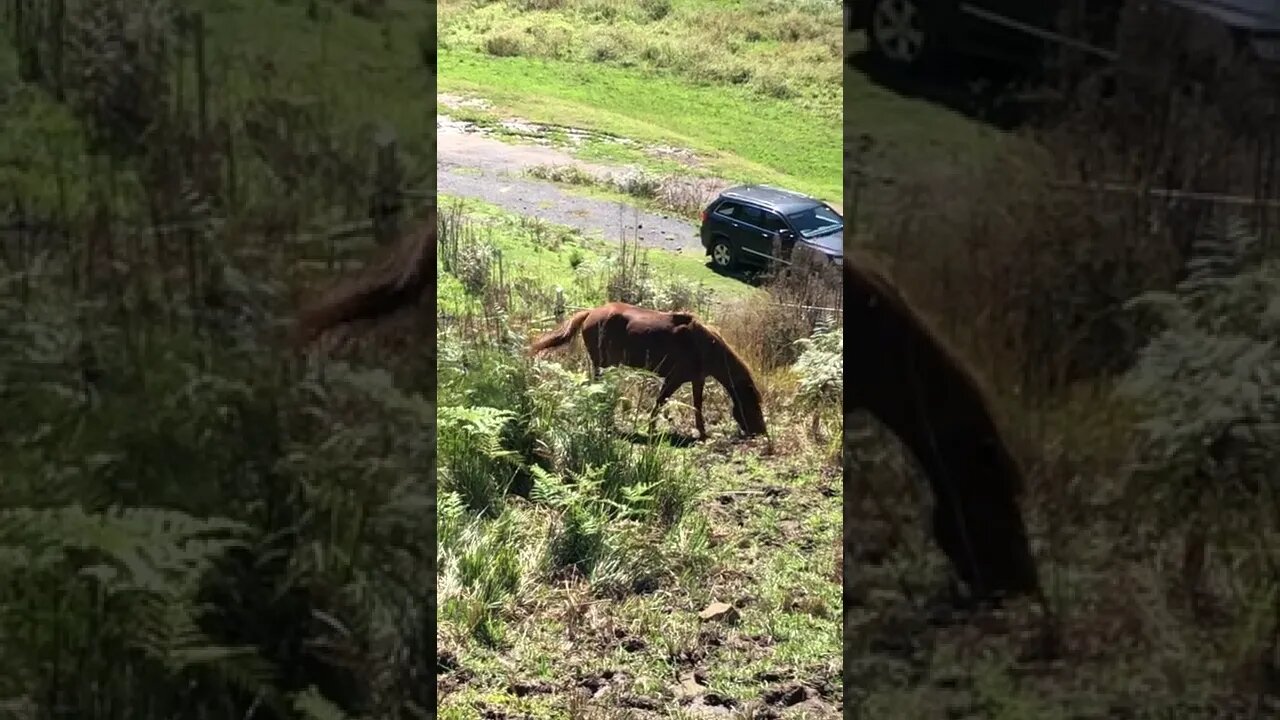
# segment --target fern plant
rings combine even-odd
[[[596,593],[613,594],[656,585],[673,562],[662,556],[666,535],[684,518],[696,492],[689,467],[665,447],[637,447],[619,438],[614,421],[621,393],[613,371],[598,381],[550,360],[530,362],[492,344],[444,339],[440,344],[440,451],[441,455],[439,585],[442,631],[448,637],[458,632],[487,645],[501,644],[520,589],[528,582],[554,577],[573,577],[587,582]],[[684,527],[680,542],[695,542],[705,534]],[[527,496],[528,502],[510,500],[511,495]]]
[[[1183,529],[1187,534],[1182,572],[1190,590],[1198,592],[1203,581],[1208,545],[1213,537],[1240,577],[1267,577],[1273,586],[1280,581],[1268,568],[1280,567],[1280,503],[1280,347],[1275,340],[1280,329],[1280,262],[1268,255],[1256,235],[1240,221],[1228,220],[1195,244],[1185,278],[1170,291],[1147,293],[1129,303],[1153,319],[1158,329],[1118,387],[1122,398],[1134,404],[1142,416],[1137,428],[1136,462],[1132,492],[1139,496],[1132,501],[1158,507],[1162,530]]]
[[[201,584],[227,551],[242,546],[250,529],[242,523],[218,518],[201,519],[179,512],[155,508],[111,509],[92,513],[74,504],[56,508],[11,508],[0,511],[0,575],[23,578],[23,583],[0,592],[0,641],[0,660],[13,671],[0,685],[0,697],[20,697],[23,690],[40,689],[73,706],[88,702],[93,683],[119,693],[127,689],[110,675],[126,668],[143,677],[182,677],[200,673],[252,694],[268,688],[274,670],[249,647],[225,646],[205,633],[201,623],[214,610],[200,601]],[[43,659],[65,656],[68,662],[39,677],[25,675],[27,669],[40,667]],[[117,667],[111,668],[94,659],[112,656]],[[32,612],[14,612],[26,604]],[[82,664],[77,677],[73,659]]]
[[[799,379],[799,386],[795,400],[798,408],[811,414],[811,434],[818,436],[823,414],[841,408],[843,396],[843,327],[829,320],[819,324],[810,337],[798,339],[795,343],[802,351],[792,368]]]

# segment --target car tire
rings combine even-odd
[[[871,0],[866,29],[868,50],[874,60],[886,66],[900,69],[915,68],[925,65],[934,55],[939,43],[928,5],[928,0]]]
[[[734,268],[737,264],[737,253],[727,239],[722,237],[714,238],[709,252],[714,266],[720,269],[726,270]]]

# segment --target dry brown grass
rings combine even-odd
[[[795,341],[809,336],[825,315],[825,311],[803,308],[842,308],[843,299],[838,271],[807,260],[780,272],[766,284],[767,293],[734,302],[721,309],[717,317],[717,326],[734,347],[745,348],[743,354],[752,367],[764,371],[787,367],[794,363],[799,353]]]

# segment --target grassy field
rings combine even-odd
[[[545,3],[545,9],[511,13],[512,5],[447,2],[440,7],[440,91],[477,93],[494,103],[495,110],[537,121],[580,126],[648,142],[688,148],[706,157],[706,169],[731,179],[779,184],[835,201],[841,197],[839,29],[836,3],[801,3],[781,14],[768,2],[733,4],[655,3],[666,10],[645,11],[638,4],[599,2]]]
[[[808,370],[776,359],[769,365],[751,312],[778,314],[767,291],[716,293],[729,307],[705,306],[731,343],[753,357],[776,437],[771,443],[735,443],[726,400],[718,388],[708,391],[709,443],[684,446],[693,428],[685,392],[678,393],[658,431],[675,435],[639,442],[657,382],[642,372],[613,369],[598,383],[588,381],[581,344],[548,359],[532,361],[513,351],[531,334],[551,327],[546,286],[563,286],[581,303],[598,304],[609,289],[642,295],[655,290],[613,256],[599,255],[603,281],[582,283],[567,258],[591,251],[547,228],[538,229],[480,210],[453,225],[468,241],[460,259],[445,260],[437,297],[442,308],[474,308],[475,315],[503,306],[513,311],[498,327],[465,315],[440,325],[442,513],[441,544],[441,717],[466,718],[478,711],[542,718],[623,715],[693,717],[704,710],[789,712],[794,718],[837,716],[840,499],[838,464],[838,396],[815,409],[799,386]],[[698,302],[706,268],[674,263],[660,273],[664,285],[642,302],[656,307],[687,307]],[[505,248],[506,274],[473,271],[470,264],[490,262],[489,246]],[[733,606],[729,617],[699,618],[715,602]],[[812,354],[838,366],[838,349],[828,345],[829,355]],[[814,411],[821,420],[817,436],[807,433]],[[493,447],[494,454],[476,462],[476,447]],[[447,256],[453,239],[442,238]]]
[[[545,306],[557,287],[563,288],[565,304],[579,308],[602,301],[610,273],[621,264],[629,265],[637,283],[648,283],[656,294],[688,293],[688,302],[699,309],[709,308],[711,303],[746,298],[762,292],[738,278],[719,274],[709,267],[705,256],[638,247],[622,240],[610,243],[532,218],[515,215],[485,203],[442,195],[439,199],[442,208],[451,208],[473,228],[480,228],[484,241],[477,247],[464,247],[459,252],[492,259],[486,272],[500,272],[523,287],[531,295],[514,294],[505,309],[515,313],[546,309],[527,305],[528,296],[537,298]],[[440,273],[438,301],[441,312],[453,314],[478,311],[477,297],[466,293],[461,281],[453,273]]]
[[[599,241],[485,205],[441,200],[449,230],[442,239],[437,304],[452,317],[441,324],[441,716],[600,717],[699,717],[709,713],[821,718],[838,716],[839,574],[838,385],[841,330],[779,303],[838,304],[838,286],[790,275],[758,287],[710,271],[703,256],[637,248],[623,240]],[[454,97],[437,109],[495,130],[506,117],[607,133],[572,146],[579,157],[608,164],[636,164],[651,172],[723,177],[780,184],[834,199],[840,196],[837,12],[834,3],[795,3],[791,12],[744,34],[734,26],[766,3],[450,2],[440,7],[440,88]],[[556,287],[570,309],[618,298],[662,309],[691,309],[718,327],[754,368],[768,411],[771,440],[738,442],[723,391],[708,386],[708,442],[687,443],[692,427],[688,390],[678,392],[653,436],[645,423],[658,382],[645,372],[611,368],[598,383],[588,379],[581,345],[534,360],[521,352],[530,337],[554,327]],[[770,60],[765,48],[812,59],[803,69]],[[693,150],[694,164],[649,151],[659,146]],[[711,51],[724,76],[702,64]],[[472,461],[476,446],[494,452]]]
[[[954,168],[984,157],[992,147],[1008,141],[1007,134],[922,97],[904,95],[875,81],[857,69],[850,69],[845,79],[843,98],[843,120],[848,139],[855,140],[862,134],[870,136],[874,142],[872,158],[874,172],[892,177],[936,169]],[[864,51],[865,37],[861,32],[847,39],[847,54],[859,55]]]

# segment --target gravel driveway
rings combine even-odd
[[[700,243],[696,226],[680,218],[651,212],[617,202],[588,197],[570,192],[555,184],[521,175],[532,166],[573,164],[596,173],[615,169],[583,162],[564,152],[545,146],[510,144],[467,131],[463,125],[442,117],[437,120],[437,191],[441,194],[481,200],[522,215],[537,217],[552,223],[573,227],[588,235],[595,235],[606,239],[637,238],[640,245],[700,255],[705,252]]]

